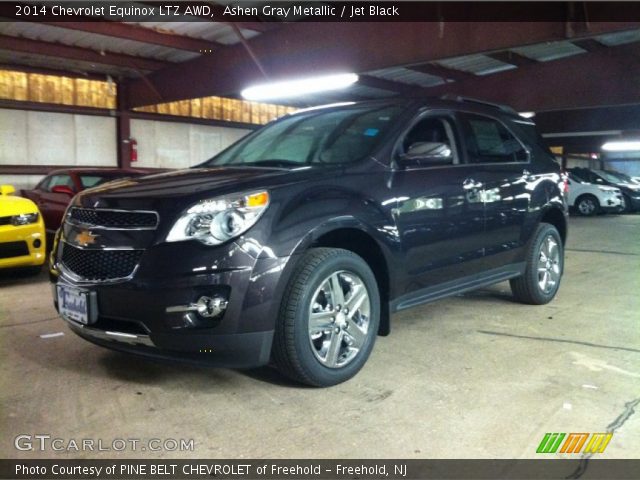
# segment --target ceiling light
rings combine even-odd
[[[626,141],[613,141],[604,143],[601,148],[605,151],[615,152],[634,151],[640,151],[640,140],[628,140]]]
[[[253,86],[245,89],[241,93],[242,97],[248,100],[257,101],[273,99],[288,98],[314,93],[345,88],[358,81],[358,75],[351,73],[346,74],[338,74],[302,79]]]

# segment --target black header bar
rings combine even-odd
[[[539,21],[568,22],[640,21],[640,2],[628,1],[611,1],[569,2],[553,1],[511,2],[463,1],[457,2],[399,1],[316,2],[310,1],[267,1],[257,4],[244,4],[240,2],[228,5],[177,0],[173,1],[140,3],[111,1],[53,1],[0,2],[0,21],[55,21],[59,22],[108,20],[113,21],[157,22],[161,21],[230,22],[282,22],[297,21],[330,22],[436,22],[494,21],[509,22]]]
[[[585,478],[615,480],[636,478],[640,467],[640,460],[595,460],[554,458],[535,460],[318,460],[311,459],[289,460],[221,460],[203,459],[181,460],[115,460],[12,460],[6,459],[0,460],[0,480],[17,479],[70,479],[124,480],[143,479],[283,479],[333,480],[338,479],[378,479],[397,480],[420,479],[533,479],[578,478],[585,474]]]

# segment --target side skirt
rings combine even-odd
[[[395,312],[440,299],[497,283],[523,275],[526,268],[526,262],[521,262],[508,265],[477,274],[423,289],[402,296],[390,302],[391,312]]]

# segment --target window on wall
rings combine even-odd
[[[468,158],[471,163],[487,163],[526,162],[529,158],[528,152],[517,138],[499,121],[495,119],[473,114],[463,114],[462,118],[465,131],[465,141]]]

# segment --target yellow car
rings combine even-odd
[[[28,199],[12,195],[16,191],[12,185],[0,185],[0,268],[31,267],[34,271],[39,270],[45,260],[45,229],[43,219],[35,203]]]

